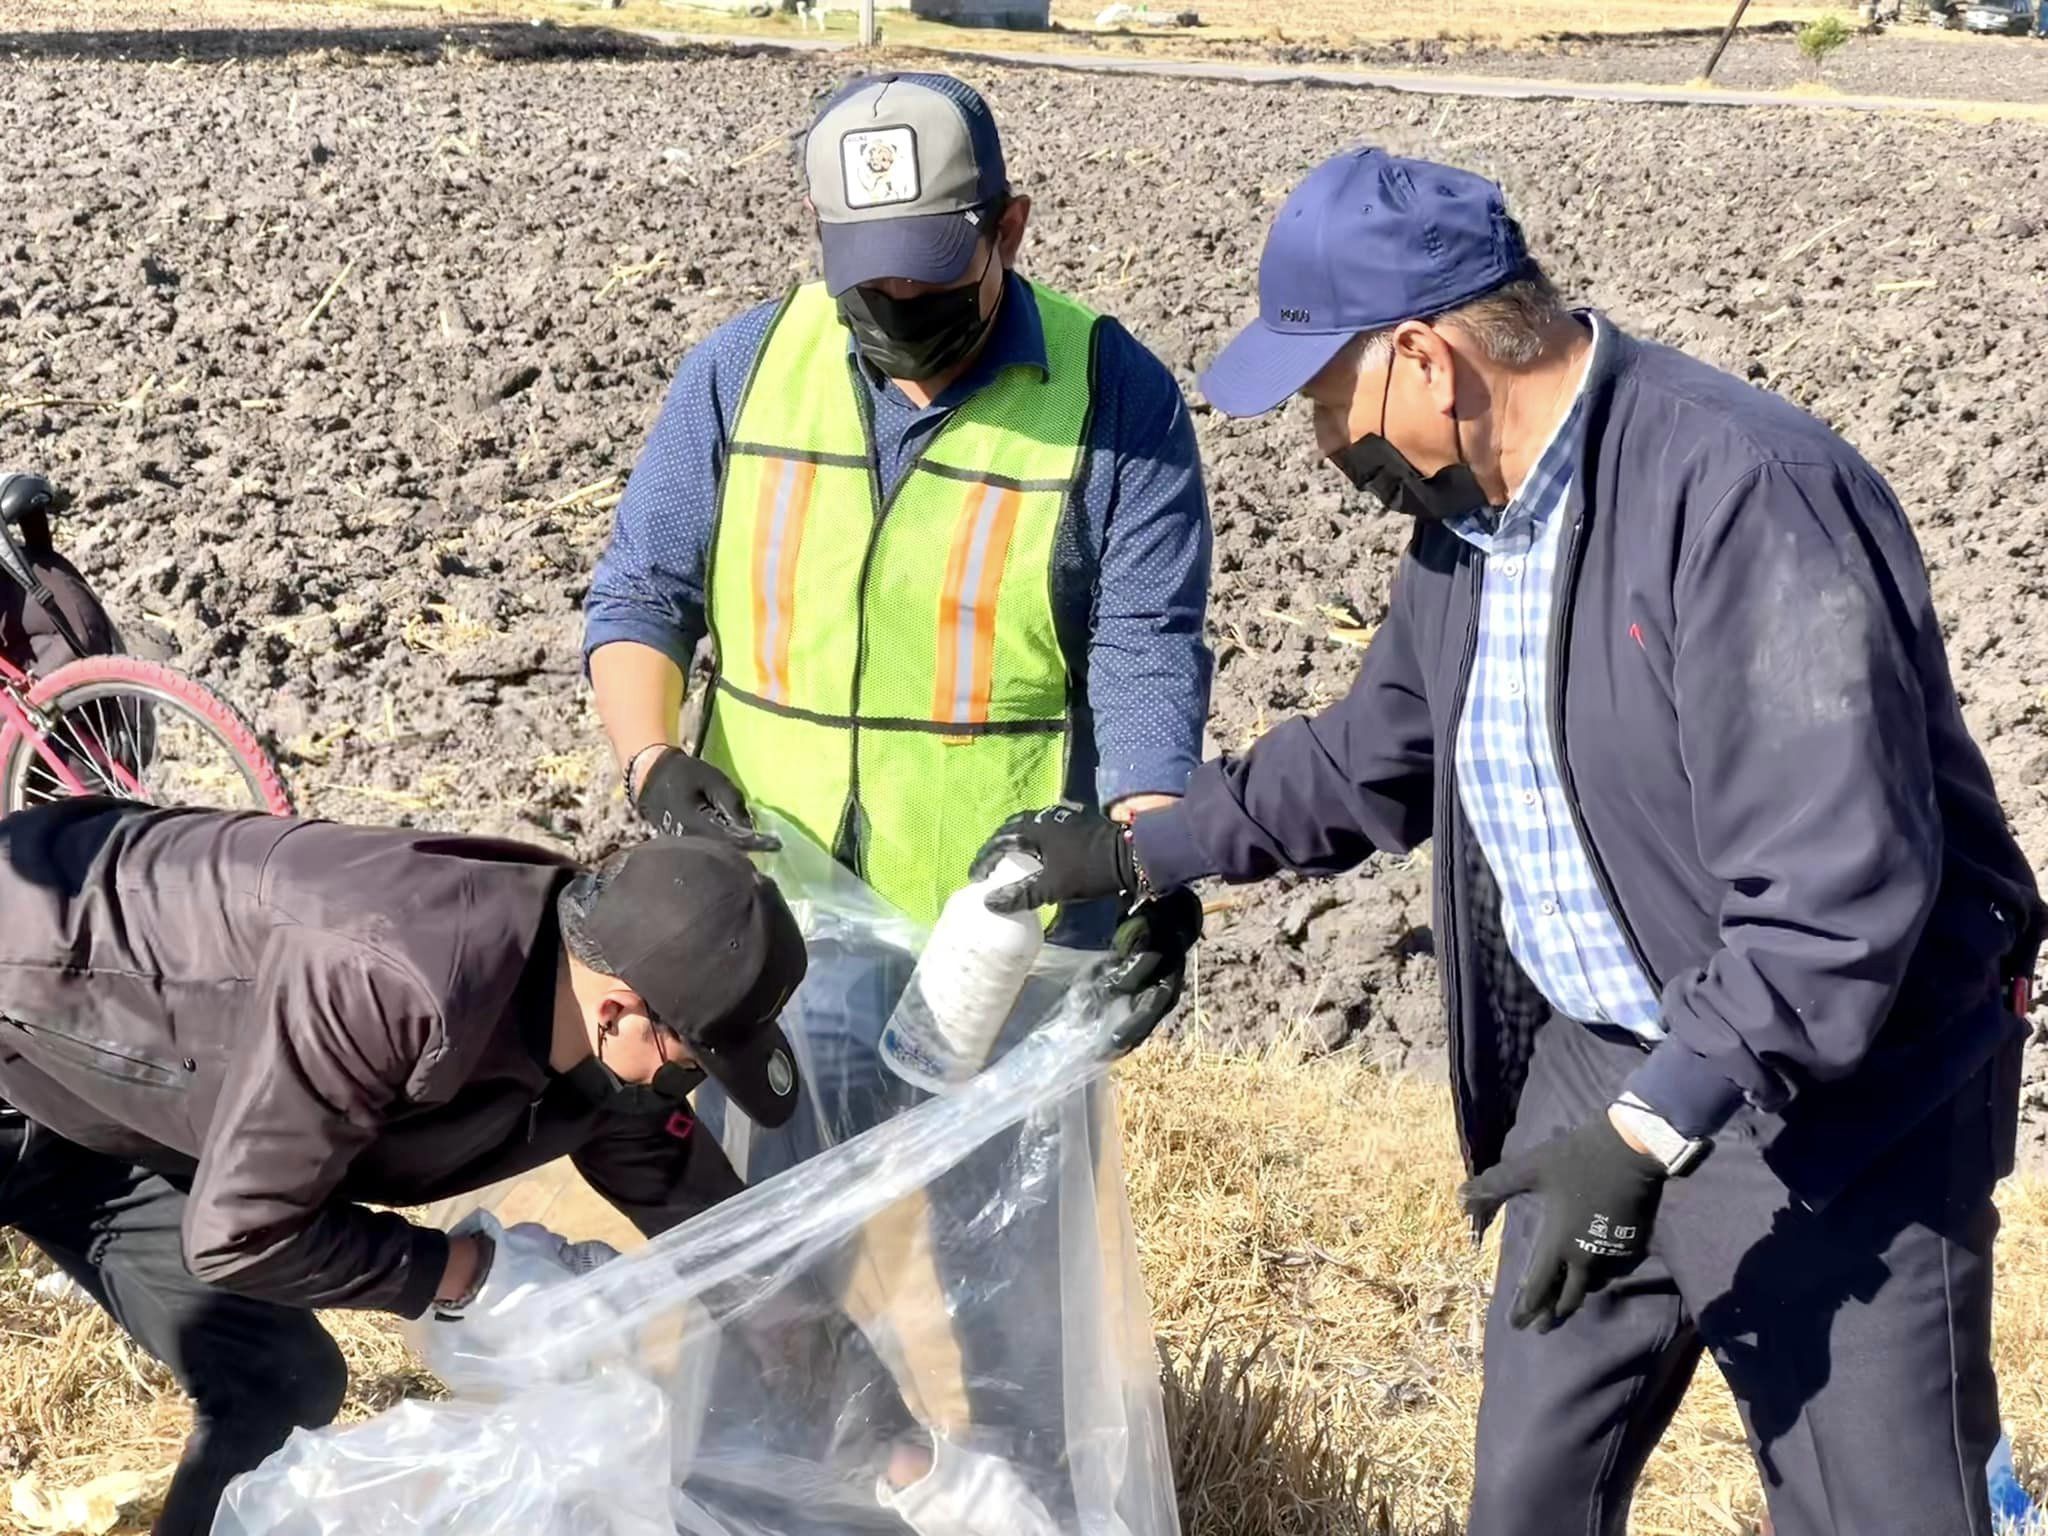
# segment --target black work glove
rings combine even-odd
[[[716,836],[747,852],[773,851],[781,847],[778,837],[754,829],[743,795],[719,769],[701,759],[672,746],[661,751],[643,778],[634,805],[643,818],[662,836]]]
[[[1123,1056],[1144,1042],[1179,1002],[1185,982],[1187,956],[1202,935],[1203,911],[1200,899],[1189,889],[1179,888],[1135,908],[1116,929],[1113,948],[1117,957],[1106,976],[1110,991],[1133,998],[1133,1012],[1111,1039],[1112,1055]]]
[[[1603,1112],[1598,1118],[1467,1181],[1458,1192],[1467,1211],[1481,1227],[1510,1196],[1534,1193],[1543,1203],[1539,1231],[1510,1316],[1513,1327],[1549,1332],[1576,1312],[1588,1293],[1634,1269],[1645,1255],[1667,1175],[1662,1163],[1628,1146]]]
[[[974,859],[970,874],[976,881],[985,877],[1005,852],[1022,853],[1041,864],[1039,874],[988,892],[985,905],[992,911],[1010,913],[1058,904],[1117,896],[1134,897],[1144,891],[1124,827],[1097,812],[1062,805],[1013,816],[998,828]]]

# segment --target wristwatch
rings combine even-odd
[[[1667,1176],[1680,1177],[1690,1172],[1706,1155],[1712,1145],[1711,1139],[1686,1137],[1632,1092],[1624,1092],[1609,1109],[1610,1121],[1626,1129],[1663,1166]]]

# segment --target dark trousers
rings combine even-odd
[[[180,1229],[186,1194],[155,1174],[80,1147],[8,1110],[0,1110],[0,1224],[19,1230],[94,1298],[136,1343],[166,1365],[192,1400],[196,1420],[154,1530],[158,1536],[206,1536],[226,1484],[279,1448],[295,1426],[316,1427],[329,1423],[340,1407],[348,1378],[340,1352],[311,1312],[236,1296],[193,1279],[182,1257]]]
[[[1515,1331],[1506,1319],[1540,1216],[1531,1196],[1510,1201],[1487,1331],[1470,1536],[1622,1536],[1635,1483],[1707,1351],[1728,1380],[1750,1436],[1778,1536],[1990,1536],[1984,1468],[2000,1431],[1990,1352],[1995,1207],[1989,1071],[1928,1117],[1821,1212],[1804,1208],[1765,1164],[1756,1120],[1744,1110],[1691,1175],[1667,1184],[1646,1262],[1549,1335]],[[1642,1051],[1557,1017],[1540,1032],[1509,1156],[1603,1112]]]

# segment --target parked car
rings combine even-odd
[[[1972,0],[1963,11],[1963,28],[1970,32],[2023,35],[2032,29],[2034,10],[2032,0]]]

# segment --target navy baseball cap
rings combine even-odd
[[[1199,380],[1204,397],[1230,417],[1251,417],[1271,411],[1305,387],[1354,336],[1438,314],[1479,298],[1518,276],[1528,263],[1526,246],[1498,185],[1473,173],[1368,147],[1347,151],[1319,165],[1289,195],[1267,236],[1259,273],[1260,315],[1228,344]]]
[[[965,274],[998,202],[1009,193],[1005,162],[992,114],[981,96],[963,82],[942,74],[906,73],[859,78],[832,96],[805,137],[807,191],[819,217],[826,288],[834,297],[855,286],[889,278],[949,284]]]

